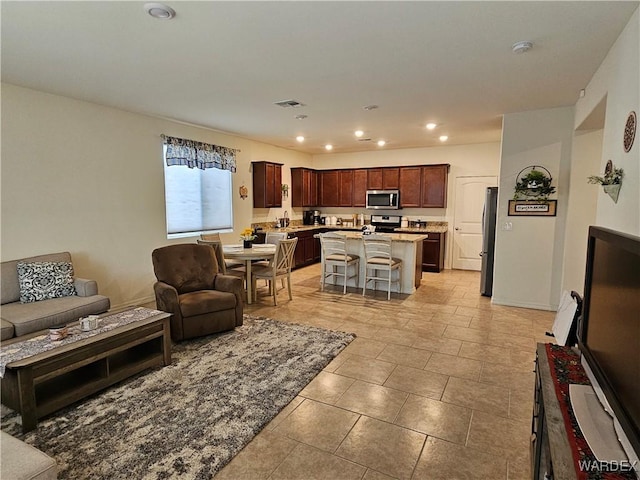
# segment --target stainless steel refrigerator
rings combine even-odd
[[[492,297],[494,259],[497,213],[497,209],[498,187],[487,187],[485,195],[485,201],[483,213],[482,231],[483,233],[482,241],[481,264],[481,276],[480,293],[484,296]]]

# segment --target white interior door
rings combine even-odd
[[[486,188],[497,185],[497,176],[478,176],[476,177],[456,177],[456,184],[454,218],[453,246],[452,253],[452,268],[467,270],[481,270],[481,258],[479,254],[482,250],[482,219]]]

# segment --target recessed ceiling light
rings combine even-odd
[[[377,145],[381,147],[385,145],[386,143],[386,141],[384,140],[379,140],[377,143]]]
[[[296,115],[294,118],[298,120],[303,120],[309,117],[307,116],[309,115],[302,114],[298,114],[300,115]]]
[[[304,142],[305,138],[304,136],[300,135],[296,137],[297,142],[301,143]]]
[[[379,106],[377,105],[366,105],[368,106],[364,106],[363,109],[369,111],[374,110],[379,108]]]
[[[427,122],[426,127],[428,130],[432,130],[436,128],[437,126],[437,124],[435,123],[428,123]]]
[[[162,19],[170,19],[174,17],[176,13],[172,8],[160,3],[145,3],[144,6],[145,11],[151,16],[155,18]]]
[[[524,53],[528,51],[533,47],[533,43],[529,41],[519,41],[521,42],[517,42],[512,45],[512,51],[517,54],[519,54]]]
[[[363,136],[364,132],[361,130],[356,130],[354,133],[355,136],[358,137],[358,138]]]
[[[441,135],[439,138],[440,141],[443,142],[447,141],[448,140],[448,136],[446,135]]]
[[[333,149],[333,146],[330,144],[326,144],[325,147],[326,150],[329,151]]]

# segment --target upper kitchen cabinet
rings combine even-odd
[[[368,188],[368,169],[354,169],[353,172],[353,203],[352,203],[354,207],[366,207],[366,192]]]
[[[422,181],[421,177],[422,171],[422,167],[418,166],[399,167],[399,179],[400,203],[403,208],[417,208],[421,207],[421,199]]]
[[[338,180],[339,190],[339,206],[344,207],[349,207],[353,206],[353,194],[354,178],[354,174],[353,170],[349,169],[345,170],[339,170]]]
[[[400,168],[394,167],[387,167],[382,169],[382,190],[395,190],[399,189],[399,176]]]
[[[329,207],[340,206],[339,199],[339,170],[323,170],[318,172],[319,192],[320,199],[319,204],[323,207]]]
[[[395,167],[384,167],[382,168],[374,168],[368,169],[367,190],[397,190],[399,187],[399,168]]]
[[[449,164],[432,165],[422,166],[422,199],[421,206],[424,208],[445,208],[447,199],[447,183],[449,168]]]
[[[318,205],[318,172],[314,170],[306,168],[291,168],[292,184],[292,207],[314,207]]]
[[[260,161],[252,162],[253,174],[253,204],[254,208],[269,208],[282,206],[282,193],[281,189],[282,183],[282,165],[270,162]]]
[[[367,190],[383,190],[383,181],[382,168],[372,168],[367,170]]]

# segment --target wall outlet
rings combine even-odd
[[[507,221],[502,224],[502,230],[505,231],[510,231],[513,229],[513,225],[512,222],[508,221]]]

